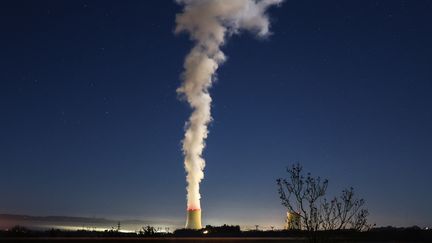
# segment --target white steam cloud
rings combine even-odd
[[[176,91],[185,98],[193,110],[189,120],[186,124],[186,129],[183,142],[184,162],[187,175],[187,206],[188,210],[200,209],[200,201],[199,184],[204,176],[203,170],[205,166],[205,161],[202,157],[202,153],[205,146],[205,140],[208,135],[208,125],[211,120],[211,103],[212,99],[208,91],[214,81],[217,68],[226,60],[225,55],[220,49],[229,35],[237,34],[242,30],[250,31],[263,38],[269,34],[269,21],[266,11],[270,6],[279,4],[284,0],[175,0],[178,4],[183,5],[183,12],[176,15],[176,33],[188,32],[195,45],[185,59],[184,66],[185,71],[182,75],[183,83]]]

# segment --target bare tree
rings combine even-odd
[[[341,195],[329,201],[324,197],[328,186],[328,180],[317,177],[312,177],[310,173],[304,175],[302,167],[298,162],[291,167],[286,169],[290,177],[283,179],[281,178],[277,180],[278,190],[282,203],[290,212],[297,212],[300,216],[303,228],[309,231],[326,230],[335,230],[348,229],[363,230],[368,226],[367,222],[368,210],[363,208],[365,203],[364,199],[357,199],[354,195],[354,191],[353,187],[343,190]]]
[[[311,231],[318,230],[320,223],[318,199],[324,196],[328,185],[328,180],[323,180],[319,177],[315,178],[308,173],[305,178],[302,172],[302,167],[298,163],[289,168],[286,169],[290,177],[287,179],[278,179],[277,183],[279,187],[279,194],[283,205],[293,212],[298,211],[305,229]]]
[[[364,199],[359,199],[354,196],[354,190],[351,186],[351,188],[343,190],[341,195],[338,197],[336,197],[329,202],[324,199],[322,205],[322,209],[321,220],[323,229],[328,230],[337,230],[350,228],[351,229],[361,230],[367,227],[367,217],[369,214],[367,210],[363,208],[365,201]]]

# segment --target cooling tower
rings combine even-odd
[[[187,216],[186,227],[184,228],[191,229],[202,229],[201,222],[201,210],[199,209],[194,209],[190,210],[187,210]]]

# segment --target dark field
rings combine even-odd
[[[288,242],[292,243],[315,242],[327,243],[332,242],[344,243],[353,242],[359,243],[386,242],[391,243],[402,242],[432,242],[432,230],[423,230],[417,227],[407,228],[378,228],[363,232],[351,231],[320,231],[316,232],[298,231],[239,231],[234,232],[230,231],[225,227],[225,231],[216,231],[220,228],[214,228],[205,237],[201,231],[193,231],[177,230],[173,233],[167,234],[139,235],[135,233],[107,232],[85,231],[62,231],[58,230],[44,231],[31,231],[21,227],[16,227],[14,231],[8,231],[0,232],[0,243],[5,242],[111,242],[156,242],[160,243],[167,242],[206,242],[213,243],[222,242],[226,243],[235,242],[254,242],[258,243],[271,242]]]
[[[219,237],[211,238],[148,238],[56,238],[50,237],[52,238],[0,238],[0,242],[64,242],[70,242],[68,243],[77,242],[121,242],[125,243],[130,242],[156,242],[160,243],[167,242],[206,242],[214,242],[212,243],[221,242],[227,243],[234,242],[258,242],[262,243],[267,242],[290,242],[294,243],[299,242],[307,242],[306,239],[292,237],[276,238],[261,237],[247,238],[217,238]]]
[[[37,238],[0,238],[0,242],[64,242],[68,243],[79,242],[109,242],[113,243],[118,242],[126,243],[131,242],[155,242],[159,243],[170,242],[196,242],[203,243],[207,242],[211,243],[224,242],[222,243],[249,242],[254,242],[259,243],[272,242],[276,243],[280,242],[299,243],[309,242],[307,238],[285,237],[243,237],[225,238],[227,237],[197,238],[139,238],[102,238],[104,237],[96,238],[92,237],[88,238],[73,238],[39,237]],[[399,242],[429,242],[431,241],[417,240],[403,240],[391,239],[393,240],[377,239],[370,240],[364,239],[353,239],[339,238],[330,240],[328,239],[322,242],[344,242],[369,243],[390,242],[394,243]]]

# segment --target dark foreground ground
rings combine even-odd
[[[298,243],[308,242],[306,239],[290,237],[291,238],[283,237],[285,238],[253,237],[254,238],[247,237],[241,238],[237,237],[229,238],[224,237],[198,238],[195,237],[191,238],[175,238],[173,237],[169,238],[165,237],[161,238],[101,238],[61,238],[46,237],[42,238],[0,238],[0,242],[64,242],[68,243],[79,242],[83,243],[86,242],[109,242],[113,243],[118,242],[126,243],[131,242],[143,242],[147,243],[152,242],[162,243],[169,242],[181,242],[185,243],[190,242],[203,242],[201,243],[209,242],[214,243],[221,242],[225,243],[238,242],[254,242],[258,243],[271,242],[289,242],[293,243],[300,242]]]
[[[143,243],[155,242],[159,243],[180,242],[185,243],[190,242],[207,243],[205,242],[214,243],[220,242],[225,243],[248,242],[263,243],[267,242],[274,243],[282,242],[297,243],[320,242],[326,243],[333,242],[341,243],[343,242],[350,243],[348,242],[363,243],[379,243],[381,242],[386,243],[390,242],[394,243],[401,242],[432,242],[424,239],[415,239],[411,240],[405,239],[362,239],[356,239],[338,238],[314,241],[307,239],[309,238],[291,237],[201,237],[203,238],[192,237],[188,238],[184,237],[180,238],[172,237],[150,238],[133,238],[129,237],[121,238],[116,237],[112,238],[106,237],[75,238],[67,237],[43,237],[27,238],[29,237],[17,238],[1,237],[0,242],[59,242],[72,243],[77,242],[81,243],[100,242],[106,242],[113,243],[117,242],[128,243],[145,242]]]
[[[250,242],[261,243],[268,242],[272,243],[283,242],[288,242],[292,243],[301,242],[326,243],[333,242],[340,243],[344,242],[367,243],[376,243],[381,242],[385,243],[408,242],[428,242],[432,243],[432,230],[417,227],[405,228],[375,228],[368,231],[361,232],[349,230],[327,231],[308,232],[299,230],[295,231],[241,231],[238,226],[209,227],[201,230],[191,230],[181,229],[177,230],[172,233],[161,233],[155,232],[153,227],[147,227],[138,233],[124,233],[114,230],[101,232],[80,230],[81,231],[63,231],[54,229],[47,231],[35,231],[18,226],[6,231],[0,231],[0,243],[7,242],[64,242],[68,243],[79,242],[108,242],[112,243],[119,242],[156,242],[160,243],[169,242],[185,242],[214,243],[221,242],[225,243],[236,242]]]

